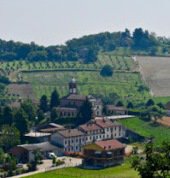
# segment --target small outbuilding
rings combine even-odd
[[[57,155],[61,155],[62,153],[61,154],[62,149],[48,142],[42,142],[44,143],[33,144],[29,144],[19,145],[11,149],[10,152],[18,161],[19,162],[25,163],[30,162],[34,160],[35,152],[38,151],[40,152],[43,158],[44,159],[48,158],[48,153],[53,152]]]

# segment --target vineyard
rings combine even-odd
[[[81,61],[77,62],[52,62],[54,61],[46,62],[37,62],[29,63],[25,61],[1,62],[0,66],[2,70],[6,73],[13,82],[29,82],[32,87],[29,91],[31,92],[31,96],[35,94],[36,98],[40,98],[44,93],[49,97],[51,93],[56,87],[59,92],[61,96],[68,94],[68,82],[70,78],[75,77],[78,83],[78,89],[80,93],[85,95],[90,94],[96,94],[106,96],[108,96],[113,93],[117,93],[122,99],[126,99],[133,100],[134,98],[138,100],[143,100],[149,97],[149,92],[147,91],[139,92],[139,87],[144,84],[141,79],[141,75],[137,72],[138,68],[137,63],[130,57],[120,56],[116,56],[110,53],[102,53],[98,56],[98,60],[94,63],[86,64]],[[112,66],[114,73],[112,77],[101,77],[100,72],[101,68],[107,64]],[[16,92],[11,85],[10,90],[10,95]],[[27,90],[25,98],[29,95]],[[19,92],[22,87],[18,87],[18,92]]]

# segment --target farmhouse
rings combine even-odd
[[[104,141],[97,141],[93,143],[85,145],[83,151],[84,158],[83,163],[84,167],[91,168],[103,168],[115,165],[120,164],[123,162],[125,149],[125,145],[116,140],[108,140]]]
[[[81,152],[84,145],[95,142],[96,141],[114,139],[125,137],[126,133],[126,131],[124,127],[116,122],[112,122],[109,120],[103,118],[96,120],[92,120],[85,124],[79,126],[78,128],[74,129],[68,129],[57,131],[58,132],[52,134],[51,136],[51,140],[52,144],[59,146],[63,148],[63,152]]]

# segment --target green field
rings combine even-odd
[[[107,168],[102,170],[86,170],[79,168],[71,168],[59,169],[54,171],[43,173],[38,174],[27,177],[28,178],[48,178],[46,177],[53,178],[139,178],[138,173],[131,168],[130,167],[129,162],[128,164],[127,162],[122,165],[111,168]]]
[[[127,119],[119,121],[126,127],[130,129],[143,136],[148,137],[153,136],[154,138],[155,145],[159,145],[164,141],[170,141],[170,128],[165,127],[158,124],[152,124],[154,123],[144,121],[138,118],[134,118],[130,119]]]

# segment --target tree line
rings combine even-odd
[[[10,61],[15,60],[26,60],[31,62],[38,61],[59,61],[57,62],[66,61],[74,61],[81,60],[87,63],[97,60],[97,56],[99,51],[103,51],[107,52],[114,51],[115,49],[120,47],[129,48],[135,51],[142,50],[149,53],[154,53],[157,47],[159,46],[163,47],[163,52],[168,52],[170,43],[169,39],[162,37],[158,37],[153,33],[149,33],[148,31],[141,28],[136,28],[132,34],[127,28],[122,32],[107,32],[91,35],[84,36],[80,38],[75,38],[68,41],[63,45],[58,45],[50,46],[46,47],[38,45],[33,42],[29,44],[19,42],[0,40],[0,60]]]

